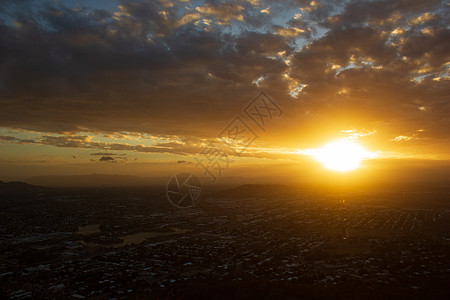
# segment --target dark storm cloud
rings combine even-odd
[[[191,137],[215,136],[256,93],[255,79],[261,78],[260,87],[265,89],[291,112],[332,115],[344,107],[346,112],[361,115],[361,126],[388,122],[401,131],[405,127],[426,129],[428,137],[448,138],[448,84],[449,52],[448,6],[442,1],[397,0],[391,1],[291,1],[207,1],[198,7],[177,1],[121,1],[116,11],[66,7],[62,2],[50,2],[18,11],[8,8],[8,18],[15,21],[0,23],[0,126],[55,133],[95,132],[99,133],[134,132]],[[105,145],[89,140],[88,136],[49,136],[43,136],[39,143],[63,147],[104,149]],[[117,144],[109,145],[106,150],[130,150],[149,152],[196,153],[198,149],[185,149],[185,145],[159,145],[152,147]],[[306,85],[295,102],[288,94],[299,84]],[[297,123],[293,121],[284,123],[292,128]],[[292,17],[293,11],[302,13]]]

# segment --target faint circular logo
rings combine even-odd
[[[187,208],[194,207],[198,202],[202,193],[202,187],[199,179],[193,175],[189,173],[181,173],[174,176],[169,180],[167,184],[166,191],[167,198],[171,204],[178,208]]]

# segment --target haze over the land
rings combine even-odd
[[[239,115],[258,137],[239,156],[232,155],[229,167],[221,176],[263,177],[322,180],[328,173],[308,155],[307,149],[314,149],[332,140],[347,138],[355,140],[377,156],[363,162],[362,168],[347,176],[364,181],[442,181],[449,177],[450,121],[450,49],[449,4],[445,1],[404,0],[362,1],[243,0],[239,1],[94,1],[4,1],[0,6],[0,179],[19,179],[37,175],[122,174],[146,177],[164,177],[179,172],[203,173],[195,162],[210,140],[214,140]],[[261,90],[267,92],[282,111],[260,127],[246,116],[244,109]]]

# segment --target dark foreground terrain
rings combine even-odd
[[[247,186],[205,195],[197,207],[186,209],[173,208],[165,198],[164,188],[46,189],[19,185],[19,189],[9,186],[0,196],[0,298],[19,299],[85,299],[129,298],[134,299],[321,299],[326,298],[349,299],[450,299],[450,223],[449,190],[445,188],[415,191],[370,191],[341,195],[333,193],[312,193],[280,186]]]

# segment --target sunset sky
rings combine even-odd
[[[229,168],[219,175],[251,177],[295,175],[320,176],[323,168],[309,155],[310,151],[335,140],[344,139],[358,143],[374,155],[364,162],[366,175],[387,170],[396,176],[410,176],[413,169],[420,175],[439,174],[450,166],[450,6],[447,1],[404,0],[346,1],[261,0],[223,1],[154,0],[150,1],[79,0],[54,1],[2,0],[0,7],[0,179],[5,180],[37,175],[122,174],[145,176],[170,176],[178,172],[191,172],[201,176],[204,172],[197,164],[211,141],[217,142],[228,154]],[[219,138],[229,129],[237,116],[256,137],[236,154]],[[277,111],[260,126],[246,114],[246,108],[258,95],[269,96]]]

